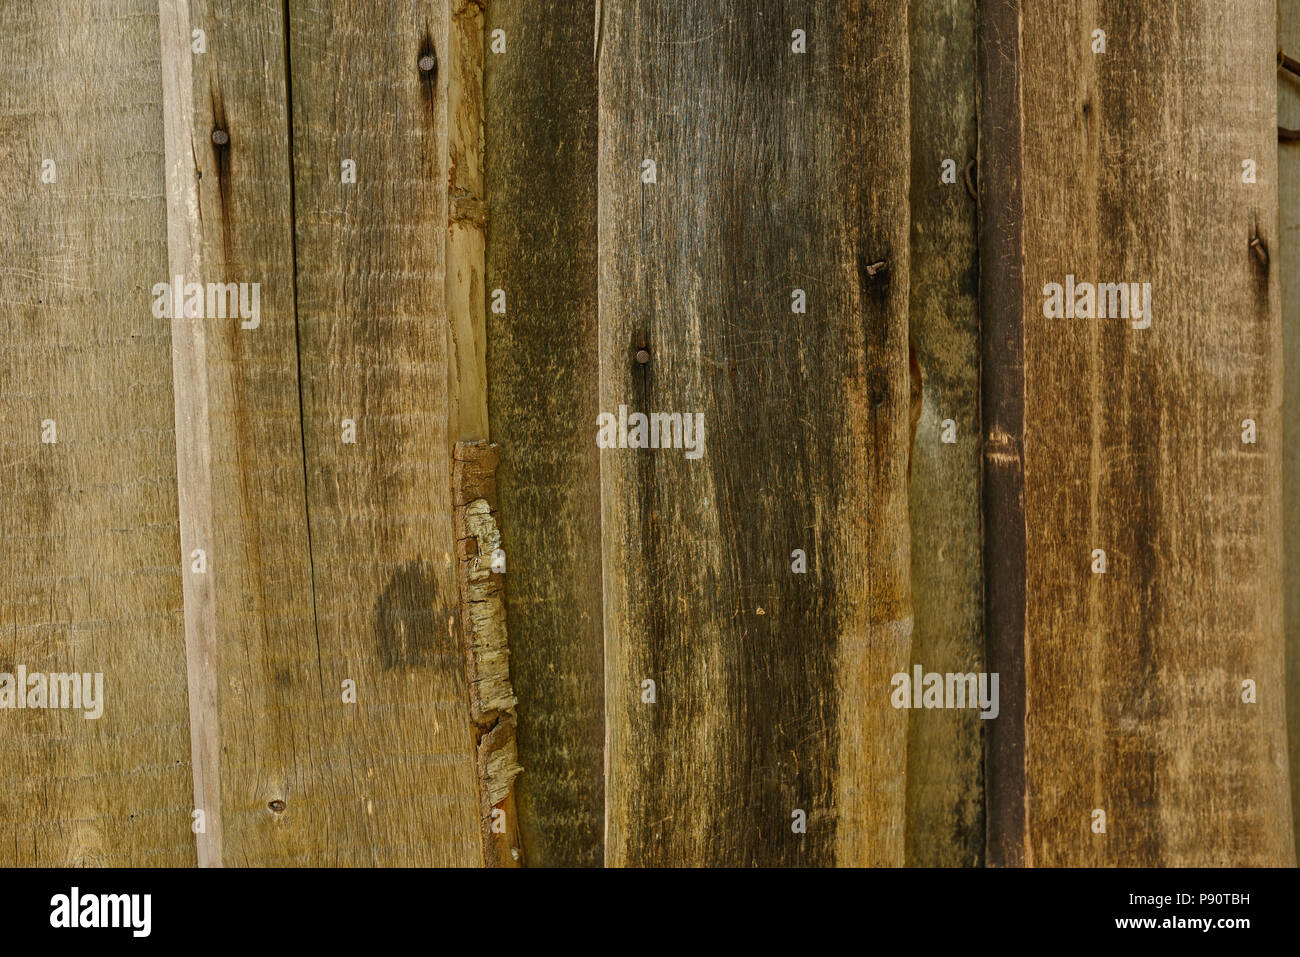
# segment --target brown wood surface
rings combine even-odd
[[[600,410],[705,414],[704,454],[690,461],[682,449],[608,449],[601,452],[608,736],[607,859],[611,864],[902,864],[907,713],[889,706],[890,676],[908,666],[911,629],[906,483],[910,388],[907,348],[908,246],[907,20],[886,2],[793,3],[771,18],[753,4],[675,5],[639,0],[604,0],[600,45]],[[808,293],[807,315],[790,310],[795,287]],[[795,28],[807,31],[807,54],[790,51]],[[791,573],[795,548],[807,551],[807,574]],[[646,678],[657,682],[657,703],[641,703]],[[657,183],[641,181],[646,158],[657,163]],[[794,832],[795,810],[806,813],[807,833]]]
[[[184,29],[182,54],[192,62],[192,122],[180,151],[194,150],[192,173],[199,198],[200,272],[204,282],[260,282],[260,317],[254,329],[239,319],[205,319],[213,535],[209,550],[215,593],[221,798],[219,808],[209,811],[209,828],[221,825],[220,862],[232,866],[328,863],[324,837],[349,826],[340,820],[349,813],[330,779],[338,710],[342,708],[340,684],[322,672],[317,654],[311,552],[308,536],[295,317],[292,187],[283,9],[207,1],[190,3],[189,24],[206,32],[207,53],[190,56],[190,30]],[[218,130],[230,138],[223,145],[212,142]]]
[[[447,79],[449,3],[416,13],[408,5],[377,0],[289,3],[289,23],[297,320],[320,694],[333,707],[321,757],[333,826],[317,832],[310,853],[318,864],[473,865],[480,863],[478,791],[459,632],[451,505],[448,336],[444,237],[449,223]],[[344,157],[356,160],[357,184],[340,184],[340,163]],[[356,706],[338,704],[343,679],[356,680]],[[418,59],[432,49],[444,68],[422,74]],[[346,417],[356,422],[356,444],[342,444],[340,422]]]
[[[3,710],[0,717],[0,865],[188,866],[194,864],[181,552],[177,522],[171,343],[167,319],[153,318],[151,288],[168,277],[158,5],[144,0],[93,0],[0,6],[0,179],[4,200],[0,207],[0,351],[0,463],[6,504],[0,511],[0,671],[103,673],[103,715],[89,721],[82,710]],[[58,443],[42,444],[42,420],[54,419]],[[41,182],[42,160],[54,159],[57,182]]]
[[[1126,0],[876,0],[688,3],[321,0],[250,6],[231,0],[51,0],[0,8],[0,672],[103,672],[105,711],[0,709],[0,865],[1293,865],[1300,806],[1300,411],[1292,366],[1300,366],[1300,154],[1275,129],[1300,126],[1300,78],[1277,70],[1277,45],[1300,59],[1297,0],[1144,4]],[[916,665],[935,672],[998,672],[1000,713],[893,708],[891,677]],[[1077,281],[1151,284],[1152,320],[1044,316],[1044,285]],[[154,285],[184,280],[260,285],[260,319],[155,317]],[[598,414],[703,414],[702,451],[598,447]]]
[[[921,383],[921,411],[912,445],[909,490],[912,595],[915,620],[911,659],[929,671],[963,673],[983,671],[981,520],[980,362],[976,203],[966,184],[977,179],[976,160],[976,7],[968,0],[912,0],[910,11],[911,182],[910,335]],[[922,866],[971,866],[983,862],[984,812],[981,719],[970,709],[917,709],[910,712],[907,775],[907,863]],[[942,182],[943,161],[952,159],[955,183]],[[941,441],[947,419],[955,423],[955,443]]]
[[[515,689],[520,700],[519,755],[525,771],[516,782],[526,858],[530,866],[599,866],[603,861],[604,801],[604,717],[600,526],[600,463],[592,432],[597,410],[596,209],[596,92],[593,27],[596,0],[568,4],[562,16],[550,5],[514,0],[496,0],[488,5],[485,29],[505,31],[506,52],[485,54],[484,105],[487,192],[490,202],[487,242],[487,289],[504,292],[506,313],[488,313],[489,412],[493,439],[500,444],[499,492],[507,542],[507,611]]]
[[[1020,0],[989,0],[978,7],[979,156],[978,161],[982,429],[984,462],[983,511],[986,669],[999,675],[999,716],[986,722],[984,734],[986,840],[985,859],[990,866],[1023,866],[1025,795],[1025,608],[1026,547],[1023,436],[1024,427],[1023,250],[1021,39]]]
[[[1275,0],[1228,4],[1198,0],[1173,5],[1024,1],[1022,22],[1024,435],[1026,546],[1026,716],[1024,858],[1027,864],[1235,865],[1294,864],[1286,766],[1282,613],[1281,415],[1282,386],[1279,270],[1252,251],[1251,239],[1276,247]],[[1135,329],[1125,319],[1043,318],[1044,284],[1065,282],[1067,274],[1089,281],[1152,283],[1151,328]],[[1242,183],[1242,160],[1257,160],[1258,183]],[[1258,422],[1258,443],[1242,443],[1244,418]],[[1094,548],[1108,552],[1107,572],[1091,572]],[[1092,30],[1106,30],[1107,52],[1091,52]],[[1244,679],[1257,682],[1258,703],[1242,703]],[[1106,833],[1091,829],[1094,808],[1106,813]]]

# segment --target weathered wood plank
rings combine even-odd
[[[601,412],[703,414],[694,450],[607,448],[601,457],[608,726],[607,860],[614,864],[902,864],[907,714],[890,706],[890,676],[908,667],[910,639],[906,474],[909,437],[907,19],[885,2],[791,3],[779,19],[744,1],[698,6],[634,0],[605,0],[600,52],[600,308]],[[806,31],[807,53],[792,52],[792,30]],[[807,314],[792,312],[795,288],[807,292]],[[806,574],[792,572],[795,549],[806,551]],[[643,703],[645,680],[656,682],[656,703]]]
[[[1283,417],[1284,483],[1283,523],[1285,548],[1285,624],[1287,639],[1287,689],[1292,809],[1296,839],[1300,843],[1300,143],[1279,143],[1279,230],[1278,269],[1282,284],[1283,341],[1286,376]],[[1278,118],[1280,126],[1300,130],[1300,78],[1293,73],[1279,72]],[[1293,59],[1300,59],[1300,0],[1280,0],[1279,47]]]
[[[212,532],[207,547],[214,596],[221,781],[220,807],[208,809],[208,828],[221,827],[221,862],[238,867],[330,862],[322,849],[358,815],[332,779],[331,718],[342,705],[335,676],[322,672],[315,639],[311,553],[308,539],[294,303],[294,257],[283,9],[276,7],[250,7],[225,0],[194,0],[182,33],[183,57],[192,63],[191,124],[183,142],[200,205],[191,225],[198,233],[197,277],[206,282],[243,284],[245,312],[229,308],[204,320]],[[191,28],[203,30],[204,54],[192,54]]]
[[[921,410],[911,450],[910,498],[912,595],[914,616],[912,660],[932,672],[965,674],[983,670],[981,519],[980,365],[976,203],[967,186],[976,155],[975,8],[968,0],[912,0],[910,11],[911,182],[910,335],[921,383]],[[970,866],[982,863],[984,840],[983,756],[979,712],[965,709],[914,709],[910,714],[907,787],[907,863],[920,866]]]
[[[181,559],[177,520],[169,323],[152,315],[150,289],[168,277],[158,7],[154,0],[91,0],[85,3],[6,4],[0,10],[0,165],[5,201],[0,206],[0,452],[6,501],[0,513],[0,671],[102,673],[102,716],[88,721],[83,710],[0,710],[0,864],[15,865],[185,866],[195,862],[186,695]],[[42,182],[43,161],[49,159],[56,182]]]
[[[599,457],[591,432],[598,410],[596,274],[596,89],[593,50],[594,0],[569,5],[561,15],[545,4],[500,0],[487,6],[487,33],[503,30],[504,53],[488,52],[485,67],[486,180],[491,204],[487,241],[488,290],[501,290],[500,311],[490,314],[488,363],[491,431],[502,449],[498,491],[508,532],[507,610],[515,688],[520,701],[519,754],[525,772],[517,781],[526,860],[533,866],[599,866],[603,860],[604,798],[604,732]]]
[[[985,726],[986,863],[992,866],[1018,866],[1024,864],[1025,671],[1025,547],[1023,424],[1024,409],[1023,274],[1023,236],[1020,0],[988,0],[978,8],[979,157],[978,161],[982,424],[984,464],[983,496],[986,669],[999,675],[999,717]]]
[[[474,750],[457,622],[458,606],[451,505],[449,371],[445,244],[449,219],[447,71],[419,69],[420,58],[431,54],[446,65],[450,3],[419,13],[390,0],[294,1],[289,9],[297,300],[309,521],[323,699],[337,703],[342,680],[356,680],[357,706],[338,706],[335,734],[329,738],[330,784],[347,813],[320,840],[314,858],[322,863],[472,865],[482,861]],[[341,162],[355,160],[356,184],[341,183]],[[343,442],[344,418],[355,424],[355,443]]]
[[[1276,246],[1275,2],[1268,0],[1231,4],[1193,0],[1173,6],[1023,0],[1024,424],[1027,601],[1024,645],[1027,695],[1025,858],[1027,864],[1257,865],[1294,863],[1285,761],[1283,693],[1281,454],[1281,350],[1278,267],[1250,245]],[[1067,275],[1082,283],[1151,283],[1145,318],[1045,318],[1047,283],[1067,284]],[[1243,703],[1243,680],[1258,685],[1258,703]],[[1257,183],[1242,182],[1246,159],[1257,161]],[[1257,423],[1257,442],[1243,442],[1245,419]],[[1105,573],[1094,572],[1094,548],[1106,552]],[[1095,810],[1106,812],[1106,832],[1097,830]]]

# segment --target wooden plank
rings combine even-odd
[[[6,498],[0,521],[0,671],[102,673],[102,716],[89,721],[82,710],[0,710],[0,862],[7,866],[57,865],[184,866],[195,862],[187,718],[181,560],[177,518],[169,323],[152,315],[150,290],[168,277],[158,6],[153,0],[57,1],[0,7],[0,69],[5,96],[0,104],[0,165],[5,201],[0,207],[0,294],[4,307],[0,371],[0,453]],[[57,181],[42,182],[42,166],[48,158]]]
[[[487,54],[484,85],[487,190],[491,203],[486,250],[488,290],[501,290],[500,311],[490,314],[488,364],[491,431],[501,447],[499,495],[508,533],[507,611],[515,689],[520,700],[519,755],[525,772],[517,781],[525,856],[531,866],[599,866],[603,860],[604,798],[604,728],[599,453],[590,433],[598,411],[596,273],[596,186],[597,96],[593,50],[594,0],[571,4],[562,16],[542,3],[491,2],[485,23],[490,38],[498,29],[505,52]]]
[[[245,313],[229,308],[203,319],[211,496],[211,539],[206,545],[214,594],[218,728],[221,761],[220,804],[208,809],[208,829],[221,828],[220,862],[240,867],[333,862],[325,849],[341,834],[361,843],[356,802],[337,783],[339,681],[322,671],[315,636],[310,543],[308,539],[294,303],[294,256],[283,8],[249,8],[227,0],[193,0],[175,44],[193,72],[186,100],[191,117],[180,149],[198,199],[198,211],[187,216],[199,248],[194,265],[204,282],[243,285]],[[203,53],[193,53],[192,29],[202,30]]]
[[[613,864],[902,864],[907,713],[890,707],[890,675],[907,669],[911,631],[906,486],[910,394],[907,343],[909,165],[906,20],[887,2],[790,3],[780,19],[740,0],[701,7],[636,0],[604,0],[599,52],[600,114],[599,188],[601,412],[703,414],[704,428],[672,449],[606,448],[601,455],[608,725],[607,860]],[[806,31],[807,53],[792,52],[794,29]],[[793,313],[795,288],[807,293],[807,314]],[[806,551],[806,573],[793,573],[795,549]],[[656,682],[656,703],[643,703],[647,679]]]
[[[1024,857],[1027,865],[1288,865],[1295,861],[1284,755],[1281,468],[1281,333],[1278,265],[1251,244],[1276,247],[1275,2],[1102,5],[1023,0],[1024,426],[1027,601],[1024,646],[1028,707]],[[1151,283],[1145,318],[1045,318],[1048,283],[1066,284],[1068,275],[1080,283]],[[1243,681],[1257,684],[1257,703],[1243,703]],[[1257,182],[1242,182],[1246,159],[1257,162]],[[1243,442],[1245,419],[1256,422],[1257,442]],[[1094,548],[1106,552],[1105,573],[1094,573]],[[1105,31],[1105,51],[1094,52],[1095,30]]]
[[[1024,428],[1023,253],[1021,38],[1020,0],[991,0],[979,7],[979,227],[982,423],[984,443],[984,489],[983,493],[986,668],[999,676],[999,716],[985,728],[987,863],[992,866],[1018,866],[1024,864],[1025,764],[1025,597]]]
[[[193,141],[193,76],[188,3],[184,0],[161,0],[158,6],[167,212],[168,281],[153,291],[162,293],[156,311],[170,320],[176,454],[177,502],[181,548],[186,662],[197,859],[199,866],[220,866],[222,857],[222,819],[220,801],[220,743],[216,665],[218,654],[215,571],[208,562],[214,539],[207,357],[207,300],[203,297],[199,205]]]
[[[1300,534],[1295,530],[1300,529],[1300,143],[1291,142],[1278,145],[1279,228],[1278,270],[1282,284],[1282,298],[1284,367],[1287,371],[1283,413],[1284,497],[1282,527],[1290,533],[1285,535],[1285,624],[1287,639],[1287,690],[1292,810],[1296,840],[1300,843]],[[1300,78],[1291,72],[1278,72],[1278,124],[1289,129],[1300,129]],[[1300,0],[1280,0],[1279,47],[1293,59],[1300,59]]]
[[[458,601],[452,526],[449,358],[444,237],[449,223],[447,69],[419,69],[425,55],[446,65],[450,4],[417,13],[392,0],[351,0],[333,3],[296,1],[289,4],[289,30],[297,302],[308,504],[323,699],[337,701],[342,680],[356,680],[357,705],[339,709],[328,755],[330,784],[347,813],[318,838],[317,863],[473,865],[481,862],[479,799],[458,626]],[[355,160],[356,184],[341,182],[342,160]],[[344,441],[345,418],[355,424],[355,443]]]
[[[983,671],[981,527],[980,357],[976,203],[967,186],[977,154],[975,8],[968,0],[912,0],[910,11],[911,183],[910,336],[920,382],[920,413],[912,445],[909,487],[914,625],[912,659],[927,671],[964,674]],[[915,709],[910,712],[907,784],[907,863],[918,866],[973,866],[983,861],[984,833],[983,756],[979,712],[967,709]]]

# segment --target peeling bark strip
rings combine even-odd
[[[502,567],[494,563],[503,560],[502,539],[496,517],[497,496],[496,491],[497,447],[487,442],[457,442],[454,449],[452,494],[457,545],[461,633],[464,649],[471,719],[475,737],[482,820],[483,854],[485,866],[517,866],[523,861],[512,791],[513,780],[520,772],[515,744],[515,697],[510,679]]]

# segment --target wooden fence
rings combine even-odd
[[[285,0],[48,0],[0,3],[0,865],[1295,865],[1300,733],[1300,145],[1278,143],[1277,125],[1300,127],[1300,77],[1279,68],[1278,47],[1300,51],[1300,1],[1116,0],[728,0],[707,4],[659,0]]]

